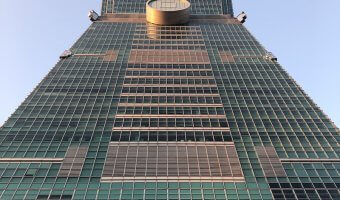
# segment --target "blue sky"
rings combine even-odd
[[[278,57],[280,63],[307,93],[335,123],[339,128],[340,124],[339,88],[340,84],[340,38],[340,13],[338,9],[340,5],[340,0],[329,0],[325,1],[315,0],[282,1],[264,0],[234,0],[235,15],[244,10],[248,15],[248,19],[245,25],[264,46]],[[100,11],[100,0],[60,0],[56,1],[36,0],[26,0],[22,1],[14,0],[0,0],[0,19],[2,19],[0,33],[0,57],[1,61],[0,68],[0,125],[8,118],[26,97],[56,63],[60,54],[74,43],[90,24],[87,15],[89,10],[94,9]]]

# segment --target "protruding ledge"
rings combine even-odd
[[[162,177],[156,176],[154,177],[103,177],[101,178],[101,182],[107,183],[116,182],[215,182],[226,182],[230,183],[239,182],[245,182],[245,179],[242,177],[189,177],[191,176],[185,177],[186,176],[178,177],[172,177],[166,176]]]
[[[281,159],[279,160],[283,163],[315,163],[315,162],[317,163],[322,162],[329,163],[336,162],[340,162],[340,159],[331,159],[333,158],[328,159],[316,158],[315,159],[311,158],[302,159],[298,158],[294,159],[289,159],[290,158],[286,159]]]
[[[113,127],[112,131],[230,131],[230,128],[228,127]]]
[[[63,162],[64,159],[62,158],[0,158],[0,163],[59,163]]]

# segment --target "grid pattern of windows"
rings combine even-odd
[[[226,4],[225,6],[226,0],[213,0],[209,1],[201,0],[189,0],[189,1],[191,4],[191,11],[189,11],[193,14],[202,14],[206,15],[213,14],[228,14],[224,12],[223,12],[226,6]]]
[[[339,159],[340,151],[339,143],[340,131],[277,62],[264,59],[266,51],[243,25],[227,20],[223,23],[194,20],[183,26],[168,26],[162,27],[148,26],[139,21],[126,23],[120,18],[121,22],[100,21],[94,22],[71,48],[74,55],[60,61],[23,102],[0,129],[0,199],[60,199],[64,198],[83,199],[286,199],[340,199]],[[211,142],[221,145],[232,142],[244,179],[240,182],[206,181],[202,180],[192,181],[188,179],[176,182],[166,181],[102,181],[103,173],[111,147],[118,148],[120,143],[151,143],[155,145],[162,142],[180,144],[197,143],[202,146]],[[205,51],[209,57],[209,63],[202,64],[182,63],[129,63],[130,53],[137,50]],[[286,176],[272,176],[263,168],[264,154],[259,154],[256,147],[270,147],[270,156],[266,150],[266,155],[280,165],[279,174],[284,172]],[[113,1],[103,1],[103,13],[114,13]],[[74,146],[85,147],[81,156],[68,153]],[[232,1],[226,1],[229,9]],[[60,175],[64,170],[66,175]]]
[[[129,59],[129,64],[208,64],[210,63],[208,54],[206,51],[188,50],[137,50],[137,49],[131,51]]]
[[[249,33],[242,26],[230,24],[226,25],[219,25],[201,25],[202,34],[208,37],[205,42],[212,63],[214,75],[231,130],[232,137],[234,141],[241,161],[241,165],[246,178],[254,177],[253,181],[272,184],[271,182],[286,186],[286,183],[298,183],[303,184],[305,180],[297,175],[290,175],[283,162],[284,170],[288,177],[267,177],[268,173],[261,165],[261,159],[255,150],[255,146],[273,146],[272,151],[275,151],[280,159],[290,158],[297,162],[310,164],[312,158],[322,162],[336,163],[333,159],[339,158],[339,130],[322,112],[278,63],[262,59],[266,52]],[[274,199],[339,199],[339,185],[332,189],[322,188],[313,191],[295,188],[296,184],[284,188],[272,189]],[[234,58],[234,62],[224,62],[221,57],[220,51],[229,52]],[[335,184],[339,181],[336,174],[331,174],[326,179],[330,185]],[[318,181],[310,178],[309,182]],[[283,174],[280,166],[279,174]],[[276,159],[275,163],[282,164]]]
[[[170,131],[167,132],[163,131],[114,131],[111,138],[111,141],[119,141],[123,142],[130,141],[147,141],[156,142],[167,141],[171,142],[178,141],[182,142],[186,141],[191,142],[209,141],[224,142],[228,142],[233,141],[231,137],[230,132],[226,131],[222,132],[222,131]]]
[[[113,8],[114,0],[102,0],[102,15],[106,14],[107,13],[113,13],[114,9]]]
[[[280,179],[272,178],[268,179],[269,185],[272,190],[275,199],[339,199],[340,195],[339,186],[340,188],[340,176],[339,171],[340,163],[332,163],[328,162],[324,163],[310,163],[306,162],[304,163],[284,163],[283,165],[287,174],[288,178],[278,178]]]

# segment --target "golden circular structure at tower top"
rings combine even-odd
[[[146,4],[146,18],[149,23],[160,25],[169,25],[184,24],[188,22],[190,14],[189,15],[190,4],[188,1],[184,0],[149,0]]]

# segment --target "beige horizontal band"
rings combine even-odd
[[[201,38],[203,37],[202,33],[197,33],[197,30],[195,34],[188,34],[181,32],[183,33],[178,33],[174,32],[170,33],[162,33],[160,32],[165,32],[167,31],[153,30],[156,31],[151,34],[146,32],[149,35],[161,36],[163,37],[174,36],[191,37],[201,37]],[[134,36],[145,36],[145,34],[143,33],[135,33]]]
[[[132,59],[128,61],[128,64],[163,64],[161,65],[168,64],[168,65],[175,64],[210,64],[210,61],[199,61],[195,60],[179,61],[169,60],[171,61],[163,61],[163,59],[156,58],[156,56],[152,57],[147,56],[147,57],[140,56],[137,58],[132,58],[135,60],[132,60]],[[204,59],[208,59],[208,57],[204,57]],[[170,58],[169,56],[169,59],[173,59],[175,58]],[[145,59],[147,60],[142,60]],[[155,61],[158,60],[160,61]],[[177,59],[176,57],[175,59]]]
[[[210,146],[235,146],[234,142],[212,142],[208,141],[200,142],[187,142],[189,141],[183,142],[163,142],[157,141],[159,142],[111,142],[110,141],[109,146],[118,146],[116,145],[123,146],[157,146],[161,145],[170,146]]]
[[[230,131],[230,128],[228,127],[113,127],[112,131]]]
[[[185,96],[196,97],[194,96],[203,97],[218,97],[221,95],[217,94],[192,94],[188,93],[190,94],[173,93],[123,93],[119,96]]]
[[[125,76],[125,78],[142,78],[151,79],[156,78],[160,79],[164,78],[169,79],[214,79],[214,77],[212,76]]]
[[[175,42],[173,41],[180,42],[178,41],[189,42],[187,41],[193,42],[197,41],[202,42],[204,42],[204,39],[174,39],[176,40],[172,39],[165,39],[153,38],[152,41],[159,41],[163,42],[168,41]],[[132,39],[134,43],[134,41],[137,41],[141,40],[145,41],[145,39],[143,38],[136,38],[136,37]],[[188,46],[190,45],[189,43]]]
[[[78,57],[87,56],[95,56],[102,57],[104,61],[116,61],[118,54],[116,50],[109,50],[104,54],[74,54],[74,56],[80,56]]]
[[[0,162],[5,163],[59,163],[63,162],[64,159],[62,158],[0,158]]]
[[[172,55],[170,54],[179,55],[204,55],[208,53],[207,50],[198,50],[180,49],[131,49],[131,53],[144,53],[149,54],[151,51],[152,55]]]
[[[142,31],[148,29],[153,29],[159,31],[176,32],[201,32],[201,30],[200,26],[184,26],[186,25],[178,26],[160,26],[151,24],[147,24],[147,26],[139,24],[137,24],[136,27],[136,31]],[[171,27],[169,30],[168,27]]]
[[[117,22],[134,23],[145,23],[146,21],[146,15],[144,14],[104,14],[104,15],[100,17],[98,21],[103,22]]]
[[[206,24],[204,23],[213,24],[240,24],[240,22],[238,20],[234,19],[206,19],[203,18],[199,19],[192,19],[189,21],[193,24]]]
[[[238,58],[263,58],[263,56],[258,56],[244,55],[233,55],[233,57]]]
[[[103,177],[101,178],[101,182],[139,182],[137,181],[146,182],[157,182],[161,181],[168,182],[245,182],[245,179],[242,177],[169,177],[171,176],[165,177],[160,177],[154,176],[156,177]]]
[[[192,69],[184,68],[186,69],[180,68],[127,68],[127,71],[212,71],[211,67],[210,69],[200,69],[194,68],[196,69]]]
[[[225,14],[227,15],[191,15],[190,18],[190,22],[195,23],[203,24],[204,23],[224,24],[241,24],[240,22],[229,14]]]
[[[223,107],[223,104],[176,104],[158,103],[119,103],[118,106],[123,107]]]
[[[192,118],[205,119],[209,118],[218,119],[224,119],[227,117],[224,115],[175,115],[177,114],[169,115],[153,115],[151,114],[135,115],[118,114],[114,117],[119,118],[138,118],[136,119],[143,118]]]
[[[107,54],[74,54],[74,56],[104,56]]]
[[[280,159],[280,161],[285,163],[294,162],[340,162],[340,159],[316,159],[318,158],[314,159],[309,158],[311,159],[306,158],[308,159],[300,159],[296,158],[298,159]]]
[[[137,24],[136,27],[136,32],[142,32],[146,33],[148,31],[153,30],[151,31],[156,31],[159,33],[165,33],[163,32],[170,33],[180,33],[185,34],[190,33],[195,33],[202,34],[202,32],[199,26],[161,26],[149,24],[146,25],[148,26]],[[167,28],[170,27],[172,28]]]
[[[185,87],[216,87],[218,86],[213,84],[209,85],[192,84],[168,84],[164,83],[166,84],[123,84],[123,86],[128,87],[176,87],[180,88]]]
[[[134,42],[132,45],[133,47],[136,46],[152,47],[156,47],[161,46],[163,47],[168,46],[173,46],[177,47],[178,46],[193,47],[203,47],[206,45],[204,44],[187,44],[189,43],[185,44],[163,44],[165,43],[157,44],[151,44],[137,43],[135,39]],[[140,39],[140,41],[145,41],[145,39]],[[154,41],[154,40],[155,39],[151,40]],[[177,42],[177,39],[176,40]]]

